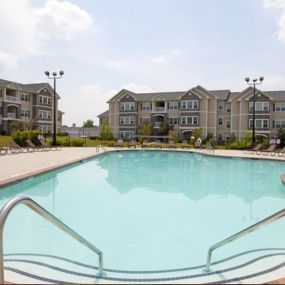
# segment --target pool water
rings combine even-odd
[[[209,157],[198,154],[186,152],[148,151],[122,151],[103,154],[93,159],[24,181],[2,189],[0,199],[1,206],[15,195],[25,195],[29,196],[100,249],[104,255],[104,267],[129,270],[154,270],[185,267],[205,264],[207,251],[211,245],[251,225],[284,208],[285,200],[285,188],[279,178],[285,171],[285,163],[269,161]],[[5,226],[4,243],[5,253],[31,253],[52,254],[91,264],[98,264],[97,257],[77,242],[68,237],[28,209],[21,205],[13,211]],[[284,236],[285,220],[280,220],[214,252],[213,261],[253,249],[284,247]]]

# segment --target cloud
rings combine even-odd
[[[41,36],[44,38],[63,38],[70,41],[73,37],[77,34],[88,30],[92,22],[91,16],[77,5],[73,4],[68,1],[48,0],[45,4],[45,6],[35,11],[36,23],[40,30]]]
[[[165,55],[160,55],[153,58],[152,61],[155,64],[165,64],[167,63],[174,58],[179,56],[181,55],[181,51],[176,49],[171,51],[170,50],[169,54]]]
[[[92,22],[91,16],[77,5],[73,4],[68,1],[50,0],[46,0],[41,8],[33,5],[31,0],[10,0],[8,1],[1,1],[0,18],[0,33],[3,40],[0,41],[0,50],[2,54],[2,61],[6,60],[8,54],[13,59],[12,64],[14,68],[18,66],[18,61],[27,57],[39,54],[45,53],[44,49],[48,42],[55,39],[68,40],[72,40],[77,35],[90,29]]]
[[[152,61],[153,63],[158,64],[164,64],[168,63],[168,61],[166,57],[164,56],[158,56],[152,59]]]
[[[13,71],[17,69],[18,67],[17,60],[11,55],[7,53],[3,52],[0,51],[0,68],[3,70]]]
[[[278,19],[278,22],[279,30],[277,33],[277,38],[282,41],[285,42],[285,0],[264,0],[263,5],[264,3],[264,8],[272,8],[279,9],[280,11],[280,15]]]
[[[126,89],[135,93],[144,93],[155,92],[155,91],[152,87],[145,85],[140,85],[133,83],[127,83],[129,84],[124,84],[122,87],[122,89]]]

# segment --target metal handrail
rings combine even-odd
[[[25,196],[17,196],[5,204],[2,208],[0,212],[0,284],[4,284],[4,275],[3,252],[3,234],[5,223],[9,214],[12,210],[14,208],[18,205],[23,204],[28,207],[35,212],[54,225],[75,239],[94,252],[99,256],[99,274],[102,275],[103,273],[103,253],[99,249],[79,235],[78,233],[73,230],[42,207],[30,198]]]
[[[229,237],[215,244],[209,248],[207,258],[207,262],[205,271],[208,272],[210,271],[210,263],[213,251],[218,248],[231,242],[259,229],[285,216],[285,208],[253,225]]]

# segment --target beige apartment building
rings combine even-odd
[[[108,101],[109,105],[109,110],[99,115],[100,123],[108,121],[114,137],[127,139],[132,138],[138,135],[139,126],[145,122],[149,122],[153,127],[154,131],[160,128],[161,124],[166,121],[170,124],[177,133],[180,138],[190,138],[194,129],[198,128],[202,128],[202,136],[206,137],[208,133],[212,133],[218,142],[228,139],[233,132],[239,139],[246,137],[248,131],[252,129],[253,123],[253,88],[249,87],[240,92],[232,92],[229,90],[208,90],[199,85],[187,91],[175,92],[136,93],[123,89]],[[278,129],[285,126],[285,91],[265,91],[257,89],[255,95],[255,125],[256,135],[265,136],[269,138],[276,137]]]
[[[0,132],[3,134],[10,134],[13,125],[18,122],[22,122],[29,126],[37,129],[44,133],[53,132],[54,104],[54,91],[50,84],[46,83],[26,84],[22,84],[1,79],[0,80]],[[62,125],[62,117],[64,113],[58,110],[56,116],[58,130]],[[57,93],[56,106],[60,97]]]

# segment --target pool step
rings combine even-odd
[[[45,283],[103,283],[139,283],[143,284],[148,283],[156,283],[160,284],[167,283],[194,283],[198,284],[209,283],[229,284],[233,283],[248,284],[260,284],[285,277],[285,248],[269,248],[249,251],[215,262],[211,267],[212,272],[204,272],[205,265],[201,265],[193,267],[164,270],[146,271],[134,271],[110,269],[105,268],[103,277],[98,275],[98,268],[87,264],[76,262],[71,260],[56,256],[40,254],[5,254],[5,280],[14,283]]]

